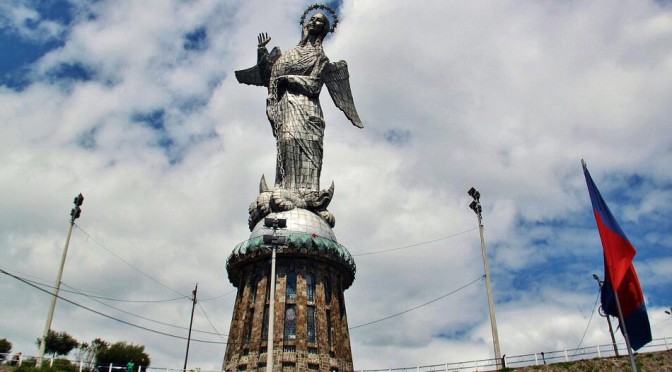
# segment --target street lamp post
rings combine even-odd
[[[490,274],[484,237],[482,218],[482,208],[480,204],[480,193],[473,187],[467,192],[473,199],[469,206],[476,214],[478,218],[481,246],[485,276],[487,294],[488,298],[489,311],[494,348],[495,358],[497,364],[497,368],[500,369],[502,360],[498,335],[494,303],[490,277]]]
[[[75,219],[79,218],[81,214],[81,208],[84,198],[80,192],[74,199],[75,206],[71,211],[70,226],[68,232],[56,281],[55,283],[49,310],[43,334],[43,336],[40,341],[40,345],[38,357],[36,363],[37,368],[41,367],[46,349],[46,340],[50,330],[55,308],[56,302],[60,289],[61,281],[67,253]]]
[[[616,356],[618,357],[619,355],[618,349],[613,331],[613,328],[608,314],[605,313],[601,305],[598,310],[598,314],[606,318],[608,323],[609,330],[612,341],[613,348]],[[596,280],[601,292],[604,281],[600,280],[599,276],[597,274],[593,274],[593,278]]]
[[[276,253],[277,247],[286,244],[286,237],[277,235],[277,228],[286,228],[286,219],[270,218],[265,218],[264,223],[265,227],[274,229],[272,235],[264,235],[263,238],[264,244],[270,245],[272,251],[271,266],[271,276],[270,291],[271,299],[269,305],[269,311],[267,347],[267,361],[266,372],[273,372],[273,366],[274,362],[273,358],[274,342],[274,323],[275,313],[274,306],[276,298],[275,294],[276,278],[275,272],[276,270]]]

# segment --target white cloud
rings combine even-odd
[[[401,1],[343,2],[338,29],[324,45],[330,59],[348,61],[354,98],[366,129],[354,128],[324,93],[321,98],[327,121],[322,186],[335,182],[336,193],[330,209],[336,217],[335,234],[357,259],[357,278],[346,294],[350,327],[399,313],[456,290],[483,275],[479,236],[466,192],[472,185],[480,190],[503,352],[509,355],[577,346],[590,316],[596,288],[591,275],[602,271],[601,253],[578,160],[585,158],[598,185],[605,190],[624,189],[633,174],[643,179],[640,197],[608,201],[639,246],[636,261],[654,319],[668,303],[669,258],[670,140],[668,127],[672,91],[671,10],[652,2],[637,1],[578,3],[555,1],[539,3],[427,2],[421,6]],[[255,64],[257,32],[270,32],[272,45],[287,50],[299,40],[298,20],[306,2],[224,4],[207,1],[101,1],[76,4],[74,21],[68,27],[43,19],[27,2],[9,8],[2,20],[27,39],[41,40],[62,36],[64,43],[30,66],[31,85],[20,91],[0,86],[1,158],[0,268],[52,285],[64,243],[71,198],[81,191],[86,199],[72,239],[63,282],[81,290],[122,299],[167,299],[190,293],[197,282],[201,298],[217,297],[201,303],[210,321],[197,312],[195,329],[228,333],[235,292],[226,275],[225,262],[232,248],[247,237],[247,206],[256,197],[260,176],[274,179],[275,145],[264,111],[265,89],[236,83],[233,72]],[[351,330],[355,368],[390,368],[488,358],[492,351],[484,282],[480,281],[450,296],[391,319]],[[145,344],[157,367],[180,368],[186,342],[133,328],[59,302],[53,326],[87,342],[96,337]],[[11,302],[0,311],[0,317],[17,319],[2,330],[19,352],[35,354],[34,340],[42,333],[49,296],[4,275],[0,289]],[[115,304],[124,310],[174,325],[188,326],[189,300],[155,304]],[[194,342],[190,350],[190,366],[220,369],[225,346]],[[184,337],[186,330],[148,322],[69,293],[64,296],[125,320]],[[583,345],[609,342],[602,318],[593,318]],[[53,73],[65,65],[80,65],[90,73],[88,79],[60,79]],[[204,29],[205,50],[185,50],[185,34]],[[653,321],[655,338],[669,335],[669,321]],[[161,115],[161,125],[149,125],[147,115]],[[406,246],[413,247],[372,255],[360,254]],[[40,20],[36,29],[22,27],[26,20]],[[217,336],[199,333],[199,339],[222,341]],[[160,282],[150,280],[114,255]]]

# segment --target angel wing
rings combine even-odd
[[[247,69],[235,71],[235,75],[239,83],[247,84],[249,85],[264,86],[268,87],[270,79],[271,71],[273,65],[281,55],[281,50],[276,46],[269,54],[264,47],[259,53],[257,65]]]
[[[333,101],[338,108],[345,113],[346,116],[356,127],[363,128],[363,125],[355,107],[349,82],[349,75],[346,61],[338,61],[333,63],[329,63],[325,68],[322,75],[323,80],[328,89]]]

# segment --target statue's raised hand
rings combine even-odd
[[[269,37],[267,33],[260,33],[258,36],[258,47],[265,47],[271,39],[271,37]]]

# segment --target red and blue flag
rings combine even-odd
[[[621,332],[627,331],[632,349],[637,350],[652,340],[650,325],[645,305],[643,292],[633,262],[636,251],[614,218],[591,177],[584,162],[583,169],[588,189],[603,248],[604,257],[605,279],[602,289],[601,296],[602,307],[607,314],[618,317],[618,311],[613,289],[616,288],[620,304],[625,327],[621,323]]]

